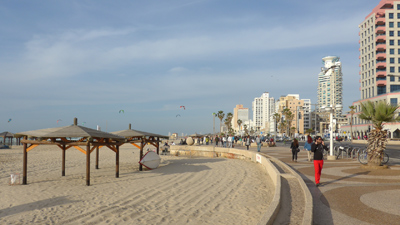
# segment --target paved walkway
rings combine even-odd
[[[313,195],[314,207],[314,224],[328,225],[333,224],[400,224],[400,160],[396,159],[390,159],[389,163],[390,169],[382,170],[371,170],[361,169],[360,164],[357,160],[347,159],[341,159],[334,161],[325,160],[321,178],[321,182],[322,186],[318,187],[315,186],[313,162],[307,162],[307,151],[300,151],[297,162],[291,162],[291,152],[288,146],[279,146],[272,148],[262,147],[261,152],[274,157],[289,165],[299,173],[302,177]],[[251,147],[249,151],[256,151],[256,147]],[[236,146],[234,148],[245,149],[245,147]]]

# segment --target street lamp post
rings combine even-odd
[[[329,125],[330,139],[330,153],[328,157],[326,158],[329,160],[336,160],[336,158],[333,153],[333,131],[334,127],[333,118],[333,113],[335,113],[337,109],[338,110],[342,109],[342,105],[338,105],[332,106],[332,105],[329,107],[325,107],[325,111],[326,110],[330,112],[330,121]]]
[[[333,153],[333,113],[337,114],[336,113],[336,110],[340,110],[342,107],[342,105],[336,105],[336,100],[335,91],[336,87],[335,82],[332,82],[333,86],[332,104],[328,107],[321,107],[330,112],[330,122],[329,126],[330,138],[330,153],[328,157],[326,158],[329,160],[336,160],[336,158]],[[322,69],[325,75],[331,68],[334,72],[334,68],[339,67],[338,65],[332,65],[332,66],[326,69]],[[330,80],[332,80],[332,75]]]

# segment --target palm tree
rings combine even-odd
[[[229,122],[228,127],[228,129],[231,129],[232,125],[233,114],[229,112],[228,114],[227,112],[227,118]]]
[[[278,127],[280,131],[280,133],[282,133],[283,134],[286,129],[286,121],[281,121],[283,122],[279,123]]]
[[[245,134],[248,135],[247,125],[245,124],[244,126]]]
[[[223,111],[218,111],[217,116],[220,120],[220,131],[221,133],[222,121],[225,115]]]
[[[364,120],[371,121],[374,129],[370,131],[368,138],[368,145],[367,149],[368,155],[368,165],[373,166],[381,166],[381,158],[383,153],[386,148],[387,140],[387,131],[383,129],[384,123],[400,121],[400,116],[397,115],[396,111],[399,106],[397,105],[390,105],[383,101],[376,103],[370,102],[372,101],[367,101],[365,104],[361,103],[361,113],[359,116],[359,118]]]
[[[296,127],[291,127],[290,129],[293,135],[294,135],[295,131],[296,131]]]
[[[352,129],[353,121],[353,115],[354,117],[356,107],[354,106],[349,106],[350,110],[351,110],[350,112],[351,118],[350,116],[350,120],[351,136],[351,140],[353,140],[353,133]]]
[[[305,133],[308,133],[310,135],[312,135],[310,134],[314,132],[314,130],[310,128],[311,129],[307,129]]]
[[[275,113],[274,115],[273,113],[273,118],[275,122],[276,126],[275,124],[275,129],[277,129],[277,126],[280,120],[280,114],[279,113]]]
[[[239,119],[238,118],[237,123],[239,127],[239,131],[241,131],[241,124],[243,123],[241,119]]]
[[[290,131],[289,127],[290,128],[292,121],[293,120],[295,115],[288,109],[289,110],[285,112],[286,114],[285,113],[285,118],[287,122],[287,127],[286,127],[288,131],[289,136],[291,135]]]

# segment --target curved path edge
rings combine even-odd
[[[312,196],[307,186],[301,176],[286,164],[275,158],[265,154],[258,154],[257,152],[228,148],[224,148],[208,146],[196,146],[178,145],[170,146],[170,154],[177,156],[192,156],[215,157],[219,157],[243,159],[248,159],[254,162],[260,163],[265,169],[274,183],[275,187],[275,193],[267,211],[263,215],[257,225],[273,224],[279,212],[281,205],[281,200],[282,192],[282,175],[276,167],[271,161],[273,161],[283,167],[293,175],[299,182],[303,191],[305,202],[304,212],[302,224],[305,225],[311,225],[313,222],[313,201]]]

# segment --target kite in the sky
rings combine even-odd
[[[83,122],[82,125],[85,125],[86,122]]]
[[[124,113],[124,110],[119,110],[119,113],[122,113],[120,112]]]
[[[58,120],[57,121],[57,125],[59,121],[63,121],[60,119]]]
[[[12,121],[11,117],[8,121],[8,123]]]
[[[185,111],[185,106],[180,106],[181,109],[182,107]]]
[[[178,116],[181,117],[181,116],[182,115],[178,114],[175,116],[178,117]]]

